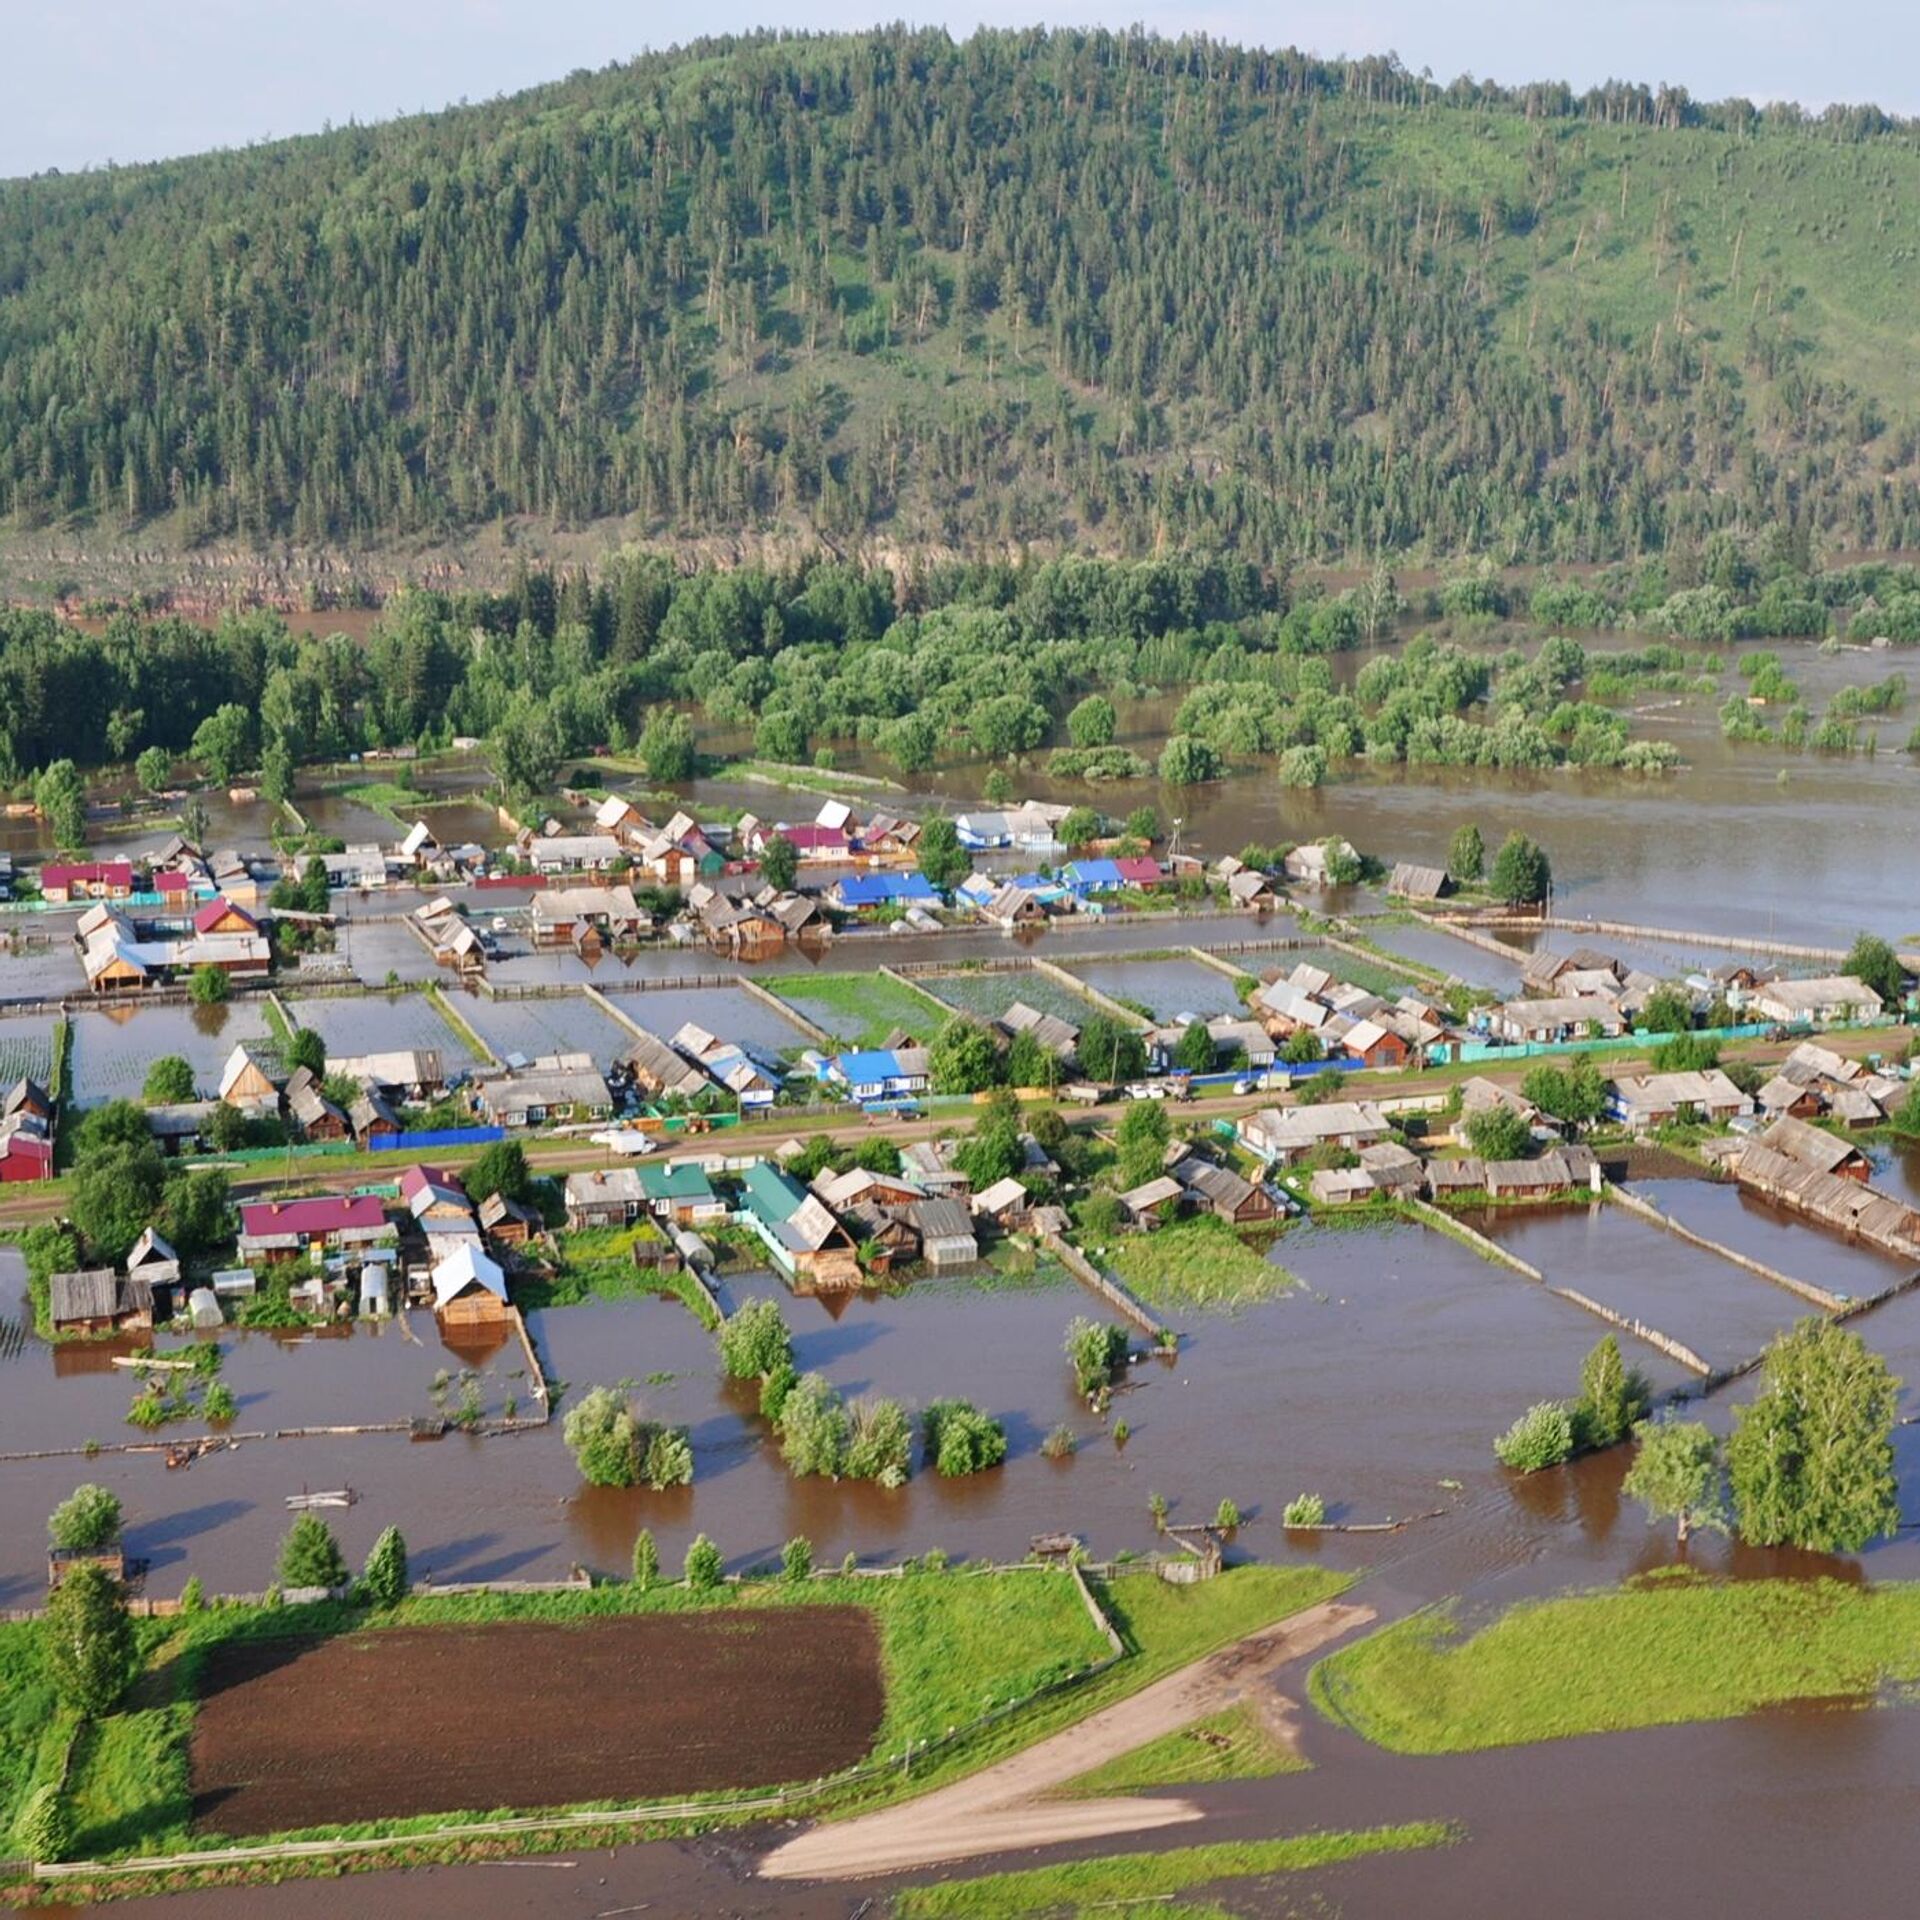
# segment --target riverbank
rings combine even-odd
[[[1675,1569],[1621,1587],[1523,1605],[1470,1633],[1448,1606],[1417,1614],[1327,1658],[1311,1673],[1310,1694],[1319,1711],[1377,1745],[1406,1754],[1460,1753],[1600,1733],[1735,1717],[1769,1707],[1814,1700],[1863,1707],[1887,1684],[1920,1681],[1920,1582],[1858,1587],[1835,1580],[1722,1582]]]

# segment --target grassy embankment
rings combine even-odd
[[[1097,1767],[1072,1782],[1065,1791],[1078,1799],[1124,1794],[1160,1787],[1267,1777],[1309,1769],[1306,1761],[1275,1738],[1255,1709],[1243,1704],[1201,1719]]]
[[[833,796],[846,791],[905,792],[897,783],[878,776],[754,758],[714,761],[704,769],[707,778],[717,781],[749,782]]]
[[[644,1591],[623,1583],[555,1595],[418,1596],[383,1614],[339,1604],[297,1609],[236,1607],[138,1623],[146,1669],[127,1706],[80,1732],[67,1789],[77,1859],[187,1851],[226,1843],[192,1835],[188,1767],[196,1677],[205,1651],[222,1640],[530,1620],[577,1622],[634,1613],[851,1603],[874,1613],[880,1632],[887,1705],[872,1757],[889,1765],[876,1779],[828,1787],[816,1800],[787,1802],[787,1810],[826,1813],[871,1807],[975,1770],[1132,1692],[1217,1647],[1339,1592],[1352,1577],[1319,1569],[1246,1567],[1194,1588],[1175,1588],[1143,1575],[1099,1588],[1128,1656],[1094,1678],[1020,1707],[942,1751],[920,1754],[948,1732],[1098,1663],[1109,1652],[1066,1577],[1029,1570],[993,1576],[927,1572],[894,1579],[830,1577],[796,1585],[772,1581],[740,1582],[702,1596],[676,1583]],[[0,1755],[0,1834],[41,1779],[56,1778],[68,1723],[50,1715],[35,1626],[0,1625],[0,1734],[12,1733]],[[313,1830],[304,1835],[405,1838],[474,1823],[500,1811],[491,1808]],[[578,1830],[566,1835],[515,1837],[513,1851],[582,1842]],[[694,1824],[715,1825],[758,1815],[715,1813]],[[912,1750],[912,1773],[891,1764]]]
[[[335,789],[335,797],[359,805],[384,817],[402,830],[410,829],[423,812],[437,803],[434,795],[394,781],[361,781]]]
[[[1713,1582],[1680,1574],[1646,1579],[1621,1588],[1520,1605],[1470,1635],[1444,1612],[1419,1614],[1328,1657],[1311,1674],[1315,1705],[1381,1746],[1407,1753],[1459,1752],[1601,1732],[1734,1717],[1767,1706],[1808,1699],[1869,1697],[1886,1683],[1920,1681],[1920,1583],[1859,1588],[1832,1581]]]
[[[1459,1828],[1438,1820],[1360,1831],[1310,1833],[1292,1837],[1107,1856],[902,1890],[891,1901],[892,1920],[1041,1920],[1041,1916],[1089,1916],[1140,1907],[1165,1920],[1233,1920],[1229,1910],[1212,1903],[1168,1905],[1181,1896],[1215,1886],[1229,1886],[1242,1898],[1248,1889],[1238,1884],[1282,1873],[1322,1868],[1374,1855],[1413,1851],[1450,1845],[1461,1837]],[[1280,1911],[1264,1903],[1260,1911]]]
[[[777,981],[776,991],[817,1024],[840,1036],[850,1046],[861,1048],[879,1047],[896,1027],[924,1041],[931,1039],[954,1014],[934,997],[876,972],[820,973]]]

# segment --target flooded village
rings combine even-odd
[[[710,1539],[732,1573],[767,1566],[796,1538],[823,1564],[882,1569],[927,1555],[1016,1564],[1063,1541],[1103,1562],[1248,1554],[1417,1599],[1469,1589],[1486,1609],[1677,1564],[1671,1540],[1628,1521],[1613,1455],[1516,1476],[1490,1446],[1523,1409],[1571,1394],[1597,1341],[1613,1336],[1655,1404],[1724,1431],[1768,1344],[1810,1315],[1859,1330],[1902,1378],[1920,1377],[1920,1155],[1904,901],[1810,884],[1788,913],[1646,912],[1665,891],[1603,871],[1562,879],[1550,808],[1518,814],[1556,859],[1537,899],[1502,898],[1483,859],[1453,871],[1461,815],[1494,817],[1498,791],[1438,792],[1404,842],[1371,843],[1339,808],[1231,849],[1190,790],[1126,813],[1040,777],[1011,798],[789,768],[662,793],[583,760],[539,809],[505,807],[472,748],[320,778],[276,816],[245,790],[199,794],[163,832],[138,809],[97,812],[84,857],[59,854],[16,815],[0,943],[0,1362],[10,1411],[0,1452],[0,1606],[28,1616],[48,1591],[39,1521],[84,1479],[122,1503],[121,1570],[143,1606],[267,1587],[290,1515],[318,1499],[351,1560],[400,1528],[418,1593],[617,1580],[643,1534],[668,1564]],[[990,1471],[938,1471],[931,1436],[883,1477],[799,1467],[758,1382],[732,1377],[716,1330],[774,1308],[788,1325],[792,1373],[857,1435],[883,1406],[977,1408],[1001,1439]],[[685,1445],[684,1466],[629,1486],[585,1481],[565,1416],[602,1388]],[[1702,1537],[1684,1564],[1737,1575],[1802,1571],[1793,1556]],[[1076,1325],[1112,1328],[1113,1368],[1091,1387],[1062,1351]],[[126,1205],[99,1191],[142,1148],[164,1169]],[[1216,1821],[1255,1817],[1252,1783],[1221,1789]],[[768,1882],[769,1912],[829,1909]],[[1897,1537],[1871,1557],[1900,1572],[1913,1548]]]

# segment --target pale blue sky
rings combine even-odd
[[[5,60],[0,63],[0,176],[177,154],[489,96],[699,35],[761,26],[847,28],[902,15],[964,33],[981,24],[1145,25],[1164,32],[1201,31],[1232,42],[1298,46],[1327,55],[1393,51],[1444,80],[1464,71],[1508,81],[1562,77],[1580,87],[1609,77],[1681,83],[1701,97],[1795,98],[1809,105],[1868,99],[1900,113],[1920,113],[1920,7],[1910,0],[1407,0],[1264,7],[1227,0],[1055,0],[1049,5],[994,0],[711,0],[683,7],[604,0],[3,0]]]

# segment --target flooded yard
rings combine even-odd
[[[452,1003],[502,1060],[516,1053],[530,1059],[557,1053],[587,1052],[603,1072],[632,1048],[632,1036],[613,1018],[580,994],[495,1001],[479,996],[457,996]]]
[[[1069,970],[1090,987],[1122,1003],[1144,1007],[1156,1022],[1165,1023],[1185,1014],[1204,1020],[1221,1015],[1239,1015],[1245,1009],[1231,976],[1188,957],[1129,960],[1101,960],[1069,963]],[[1246,956],[1256,963],[1265,956]]]
[[[409,982],[442,978],[444,973],[427,947],[402,918],[343,919],[336,937],[336,951],[359,980],[374,987],[389,983],[390,977]]]
[[[45,1085],[51,1080],[53,1016],[34,1014],[0,1016],[0,1085],[9,1085],[22,1076],[30,1077]]]
[[[424,993],[404,993],[388,995],[318,996],[286,1004],[289,1015],[299,1025],[319,1032],[330,1058],[391,1051],[438,1049],[449,1068],[476,1062],[471,1050]]]
[[[149,1067],[156,1058],[175,1054],[187,1060],[203,1098],[216,1094],[222,1066],[236,1045],[266,1043],[271,1038],[263,1005],[259,1000],[245,999],[214,1006],[142,1006],[136,1003],[112,1008],[91,1008],[72,1016],[74,1097],[80,1105],[93,1105],[116,1099],[139,1099]]]
[[[717,988],[676,988],[621,994],[616,1002],[624,1013],[657,1036],[668,1041],[682,1025],[691,1022],[724,1039],[750,1045],[778,1054],[813,1044],[799,1026],[743,988]]]
[[[1683,1343],[1715,1367],[1741,1364],[1761,1351],[1778,1332],[1816,1310],[1802,1298],[1726,1260],[1691,1245],[1616,1206],[1590,1205],[1488,1210],[1473,1222],[1480,1230],[1543,1272],[1549,1282],[1568,1286]],[[1633,1363],[1646,1367],[1636,1341]],[[1774,1262],[1789,1271],[1784,1257]]]

